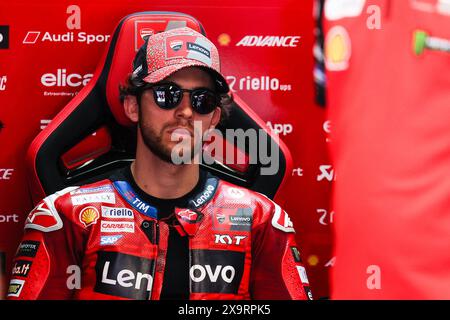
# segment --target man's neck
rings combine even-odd
[[[197,184],[199,177],[199,168],[198,164],[175,165],[162,160],[147,149],[142,152],[137,151],[136,159],[131,166],[131,171],[135,181],[140,188],[148,194],[157,198],[164,199],[175,199],[183,196],[192,190]]]

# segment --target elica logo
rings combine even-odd
[[[291,91],[293,87],[289,84],[282,84],[278,78],[274,78],[269,76],[265,76],[255,77],[248,76],[240,78],[231,75],[226,77],[228,83],[231,91],[235,91],[239,90],[241,91],[245,90],[250,91]]]
[[[14,171],[14,169],[0,169],[0,180],[10,180]]]
[[[331,133],[332,127],[331,121],[330,120],[326,120],[323,124],[323,129],[327,136],[326,135],[325,140],[327,143],[331,142],[331,138],[329,137]]]
[[[235,46],[256,47],[297,47],[299,43],[301,36],[265,36],[247,35],[238,42]]]
[[[75,73],[68,73],[66,69],[57,69],[56,73],[46,73],[41,76],[41,82],[44,86],[49,87],[67,87],[65,86],[73,87],[86,86],[93,76],[93,74],[87,74],[83,75]]]
[[[6,76],[1,76],[0,79],[0,91],[2,91],[6,90],[6,88],[7,76],[5,75]]]
[[[323,129],[325,133],[330,134],[331,132],[331,122],[330,120],[326,120],[323,124]]]

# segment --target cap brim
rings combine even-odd
[[[149,75],[143,78],[143,82],[144,81],[151,84],[160,82],[174,73],[182,69],[189,67],[200,67],[204,69],[213,77],[216,86],[219,93],[229,93],[229,87],[224,77],[218,72],[214,69],[198,61],[189,60],[182,63],[171,65],[166,66],[157,70],[153,72]]]

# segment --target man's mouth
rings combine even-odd
[[[175,138],[178,140],[177,138],[186,137],[192,138],[194,135],[192,131],[185,127],[176,127],[168,130],[167,131],[168,134],[172,136],[171,137]]]

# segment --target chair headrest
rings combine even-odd
[[[27,158],[28,180],[33,202],[36,203],[45,196],[72,185],[78,185],[95,181],[108,177],[115,170],[129,164],[134,159],[135,153],[134,137],[129,128],[131,123],[124,113],[119,94],[119,84],[124,81],[132,69],[132,62],[136,52],[144,42],[144,36],[170,29],[186,26],[205,34],[202,26],[196,19],[188,15],[174,12],[142,12],[129,15],[121,20],[113,33],[109,44],[91,80],[55,117],[51,122],[33,141],[28,150]],[[261,174],[262,169],[268,165],[258,156],[256,163],[237,166],[226,163],[223,153],[216,156],[212,165],[201,165],[206,169],[226,180],[262,193],[273,198],[291,170],[292,160],[288,149],[253,111],[235,94],[226,128],[262,130],[268,134],[263,139],[266,146],[270,144],[275,147],[279,171],[271,176]],[[224,141],[225,144],[234,144],[234,141]]]

